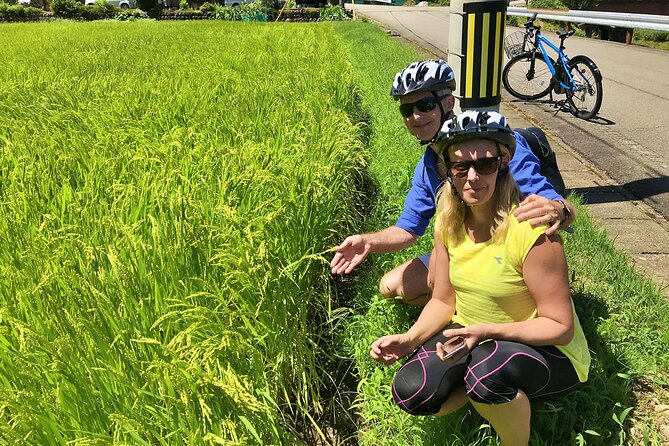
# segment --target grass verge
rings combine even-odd
[[[662,444],[657,418],[651,417],[638,399],[641,388],[657,396],[665,391],[669,374],[669,332],[663,328],[669,323],[669,306],[656,286],[635,271],[628,257],[616,250],[611,242],[591,218],[584,206],[580,206],[580,216],[574,225],[575,233],[564,237],[571,272],[573,297],[593,354],[593,363],[590,380],[585,386],[566,397],[550,403],[534,404],[532,445],[588,444],[593,445]],[[361,445],[393,445],[496,445],[493,432],[470,406],[449,417],[410,417],[393,405],[390,393],[392,378],[399,365],[383,368],[369,358],[369,345],[379,335],[405,330],[417,316],[417,310],[384,301],[377,292],[378,281],[383,273],[399,263],[431,249],[431,237],[427,234],[409,251],[397,254],[378,256],[368,259],[364,269],[348,280],[356,282],[351,304],[357,314],[349,320],[342,338],[343,344],[356,363],[359,378],[358,397],[355,409],[359,415],[359,433],[357,439]],[[401,209],[414,167],[423,150],[406,132],[393,102],[388,95],[393,75],[410,61],[424,57],[392,40],[374,25],[356,22],[336,24],[335,31],[348,50],[355,78],[362,91],[363,105],[370,112],[371,136],[369,146],[372,156],[368,172],[378,188],[378,201],[361,223],[360,231],[371,231],[393,224]]]

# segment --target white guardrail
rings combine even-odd
[[[516,7],[507,7],[507,15],[512,16],[517,16],[530,17],[536,13],[539,19],[608,26],[621,28],[640,29],[645,29],[669,32],[669,16],[642,14],[620,13],[596,11],[582,11],[578,10],[562,11],[538,9],[531,9]]]

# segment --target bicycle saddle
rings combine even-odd
[[[575,31],[576,30],[572,30],[568,31],[564,31],[562,32],[558,31],[557,34],[560,39],[566,39],[566,38],[571,36],[574,35]]]

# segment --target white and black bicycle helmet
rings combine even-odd
[[[444,60],[426,60],[422,61],[414,62],[396,74],[393,83],[390,95],[397,100],[401,97],[411,93],[422,91],[432,91],[434,92],[448,89],[452,92],[456,87],[455,75],[451,67]]]
[[[507,147],[512,158],[515,152],[516,139],[514,134],[505,117],[496,112],[490,111],[466,111],[455,117],[447,121],[443,124],[435,142],[437,148],[440,153],[444,153],[452,145],[462,141],[477,139],[488,139],[496,142],[502,144]]]
[[[397,100],[406,95],[417,92],[427,92],[431,93],[438,105],[441,115],[441,121],[440,128],[450,115],[451,111],[446,111],[442,105],[441,100],[453,92],[456,87],[455,75],[451,67],[444,60],[422,60],[424,61],[413,62],[401,71],[396,73],[390,93],[393,98]],[[428,140],[421,140],[421,144],[427,144],[433,142],[439,134],[439,130]]]

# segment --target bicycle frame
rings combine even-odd
[[[547,65],[553,77],[559,84],[563,88],[570,91],[574,91],[575,82],[570,73],[567,65],[570,59],[563,51],[543,36],[540,31],[535,29],[533,31],[535,35],[534,38],[534,53],[535,55],[538,51]],[[565,74],[569,80],[569,85],[564,84],[561,79],[556,77],[556,70],[549,58],[544,44],[548,45],[552,49],[556,52],[558,56],[557,58],[561,64]]]

